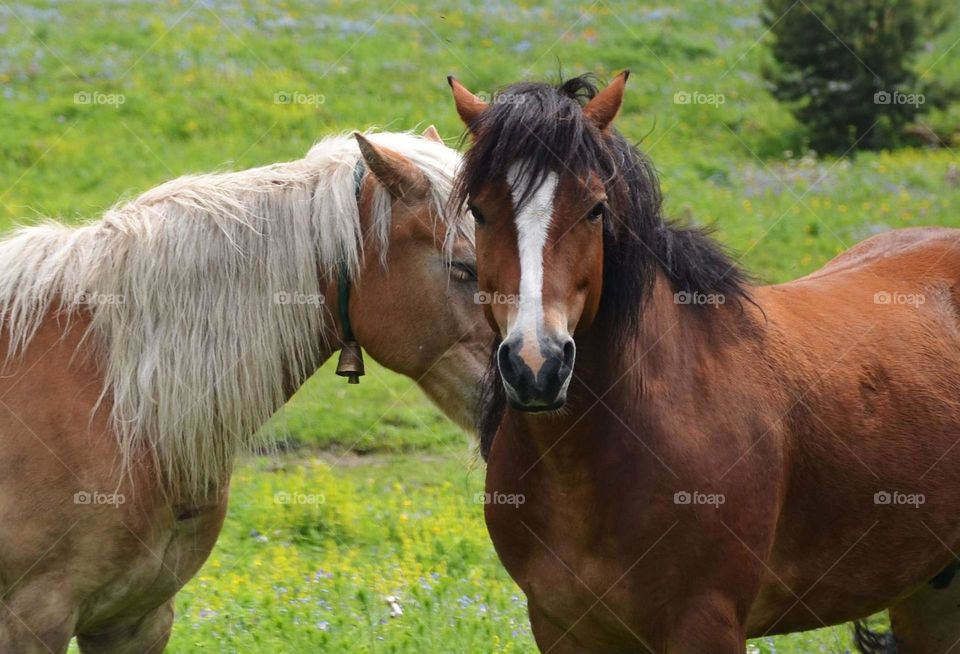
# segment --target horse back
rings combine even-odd
[[[821,268],[798,281],[816,279],[841,272],[871,271],[873,267],[884,268],[890,263],[907,264],[900,273],[925,275],[937,270],[953,268],[960,272],[960,240],[960,230],[940,227],[918,227],[892,230],[876,235],[849,248],[828,262]]]

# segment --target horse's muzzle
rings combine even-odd
[[[518,334],[508,337],[500,346],[497,353],[498,366],[503,380],[508,401],[513,408],[523,411],[534,412],[552,411],[561,408],[564,404],[573,369],[576,349],[573,339],[568,336],[557,338],[542,337],[533,347],[524,347],[524,337]]]

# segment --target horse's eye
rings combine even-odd
[[[474,262],[460,261],[453,261],[450,263],[451,275],[457,280],[465,282],[476,281],[477,277],[476,265]]]
[[[590,211],[587,216],[587,219],[592,222],[596,222],[602,220],[604,216],[605,210],[604,204],[602,202],[596,204]]]
[[[473,217],[477,225],[482,225],[486,223],[485,219],[483,215],[478,208],[472,205],[468,205],[468,209]]]

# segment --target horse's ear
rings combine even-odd
[[[422,135],[425,139],[440,143],[444,143],[444,142],[435,126],[431,124],[424,131]]]
[[[451,75],[447,79],[451,87],[457,111],[461,119],[468,128],[472,130],[475,122],[482,112],[488,108],[488,104],[476,96]]]
[[[600,130],[605,130],[614,120],[621,106],[626,82],[629,76],[629,70],[625,70],[585,105],[583,112]]]
[[[354,136],[358,143],[361,154],[366,164],[375,177],[385,186],[393,197],[400,199],[407,197],[423,197],[429,192],[430,186],[426,175],[406,157],[385,147],[376,145],[359,132],[354,132]]]

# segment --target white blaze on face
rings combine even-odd
[[[523,334],[524,350],[530,349],[534,359],[539,359],[539,337],[543,331],[543,305],[542,300],[544,251],[552,218],[554,199],[558,183],[558,175],[551,171],[541,180],[540,185],[527,196],[527,200],[515,215],[515,223],[518,236],[518,248],[520,263],[520,281],[518,311],[507,331],[513,333],[519,330]],[[523,162],[516,162],[508,171],[507,182],[510,187],[514,207],[517,207],[528,186],[528,176],[522,173]],[[536,362],[527,360],[536,374],[539,367]]]

